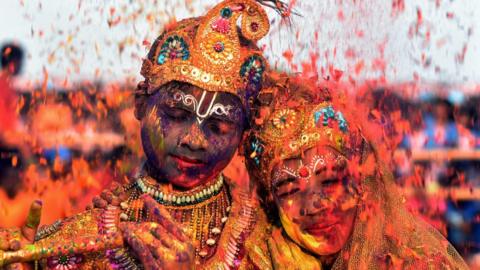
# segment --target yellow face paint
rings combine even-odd
[[[287,205],[290,207],[292,207],[293,203],[293,200],[288,200]]]
[[[292,222],[283,211],[280,207],[279,211],[280,219],[283,227],[289,237],[299,245],[304,248],[318,255],[327,255],[337,252],[329,252],[329,245],[326,238],[315,236],[302,232],[298,225]]]

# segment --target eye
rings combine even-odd
[[[172,107],[174,108],[170,108],[164,109],[165,115],[166,113],[167,117],[175,121],[185,121],[185,120],[189,119],[192,114],[192,113],[186,110],[179,108]]]
[[[215,119],[210,119],[206,122],[206,126],[209,130],[215,134],[219,135],[223,135],[231,133],[234,129],[234,126],[231,124],[224,121],[222,121]]]
[[[318,176],[322,174],[322,172],[323,172],[327,169],[324,167],[322,167],[318,169],[313,173],[317,176]]]
[[[284,199],[295,194],[301,190],[298,188],[292,188],[292,189],[287,191],[281,192],[277,192],[277,194],[276,194],[279,199]]]
[[[275,194],[279,199],[283,199],[295,194],[300,191],[300,188],[299,188],[297,183],[297,179],[293,177],[289,177],[289,178],[278,180],[273,188]]]
[[[332,187],[338,185],[340,183],[340,179],[338,178],[330,178],[328,179],[327,179],[323,181],[322,182],[322,186],[325,187]]]

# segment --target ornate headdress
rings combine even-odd
[[[261,173],[257,176],[269,186],[271,169],[276,162],[299,155],[304,151],[314,146],[320,142],[332,147],[344,155],[347,156],[354,152],[358,152],[359,142],[363,142],[359,131],[355,126],[351,127],[347,122],[342,112],[336,108],[329,98],[324,96],[324,100],[320,102],[314,98],[310,100],[299,97],[292,97],[272,105],[270,111],[261,124],[252,130],[245,149],[250,166],[257,166],[256,171]],[[284,87],[287,92],[295,91],[295,84],[287,83]],[[267,88],[261,94],[275,91]],[[313,92],[319,92],[321,89],[314,89]]]
[[[222,2],[209,11],[204,17],[182,20],[171,29],[166,30],[161,36],[157,38],[150,51],[148,58],[144,61],[141,72],[145,78],[144,91],[151,93],[166,83],[173,81],[179,81],[189,83],[209,91],[218,91],[231,93],[239,97],[246,106],[250,97],[255,97],[261,87],[264,72],[266,68],[266,62],[258,48],[247,45],[245,41],[255,42],[266,35],[269,30],[269,21],[265,10],[253,0],[227,0]],[[237,27],[237,21],[241,16],[241,27]]]

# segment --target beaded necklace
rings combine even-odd
[[[135,182],[138,189],[140,189],[143,194],[148,194],[152,196],[155,200],[161,204],[168,206],[181,206],[194,205],[201,202],[205,201],[218,194],[221,190],[223,186],[224,180],[222,175],[220,174],[213,183],[204,187],[197,187],[190,191],[184,192],[170,192],[168,193],[163,191],[158,187],[153,184],[148,183],[144,177],[139,177]]]
[[[144,211],[142,201],[138,198],[143,194],[148,194],[154,198],[158,203],[164,205],[176,222],[179,222],[190,230],[193,242],[198,242],[199,246],[196,249],[195,257],[197,263],[201,263],[205,261],[214,254],[222,231],[227,220],[231,204],[227,189],[224,184],[224,179],[221,174],[207,185],[183,192],[179,191],[175,191],[167,192],[165,187],[155,182],[155,180],[147,176],[140,176],[129,185],[125,187],[125,190],[130,193],[128,200],[119,204],[122,211],[119,218],[123,221],[131,221],[142,222],[150,220],[147,213]]]

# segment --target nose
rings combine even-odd
[[[324,214],[328,213],[330,209],[331,199],[326,196],[323,193],[319,192],[312,192],[305,197],[308,198],[302,206],[300,210],[300,215],[305,216],[315,216],[320,214]]]
[[[208,141],[204,133],[200,128],[199,124],[197,122],[193,123],[192,128],[186,131],[180,139],[179,144],[180,146],[185,147],[192,151],[204,151],[207,149],[208,145]]]

